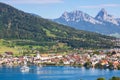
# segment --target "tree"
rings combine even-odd
[[[104,67],[100,64],[102,63],[96,63],[95,66],[95,68],[99,68],[102,69]]]
[[[101,78],[103,77],[96,79],[98,80],[105,80],[105,78]]]
[[[91,62],[86,62],[84,65],[85,68],[91,68],[92,65]]]
[[[114,76],[109,80],[120,80],[120,77],[116,77]]]

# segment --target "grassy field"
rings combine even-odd
[[[20,53],[20,49],[22,49],[22,47],[15,45],[10,41],[5,40],[1,39],[0,40],[0,54],[4,54],[6,52],[12,52],[14,56],[19,55],[23,55],[21,54]]]
[[[27,42],[31,43],[31,41],[24,40],[26,41],[22,40],[15,40],[17,41],[13,40],[15,41],[11,40],[6,40],[0,39],[0,54],[4,54],[6,52],[11,52],[15,55],[13,56],[29,55],[34,55],[36,51],[38,51],[42,54],[53,54],[51,53],[60,54],[64,54],[68,53],[70,47],[69,47],[64,43],[57,43],[49,46],[47,45],[44,46],[40,45],[28,45]],[[16,42],[21,42],[24,44],[22,45],[17,45]],[[32,42],[34,43],[33,40]]]
[[[18,48],[12,48],[4,46],[0,46],[0,54],[5,53],[3,52],[8,52],[19,53],[18,50]]]

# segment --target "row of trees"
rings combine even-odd
[[[115,76],[109,79],[110,80],[120,80],[120,77],[115,77]],[[105,78],[101,77],[101,78],[96,79],[98,80],[107,80]]]

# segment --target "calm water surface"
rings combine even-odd
[[[120,70],[108,70],[92,69],[88,69],[75,67],[63,66],[48,66],[42,67],[32,66],[31,65],[30,70],[29,72],[22,72],[20,71],[20,67],[11,67],[13,68],[7,67],[0,67],[0,80],[95,80],[99,77],[105,77],[107,79],[111,78],[113,76],[119,76],[120,78]]]

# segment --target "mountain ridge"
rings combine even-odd
[[[102,9],[101,9],[95,17],[93,17],[89,15],[88,14],[78,10],[76,11],[80,13],[76,15],[76,13],[72,13],[75,11],[67,12],[66,13],[67,19],[66,21],[66,17],[63,17],[64,13],[60,17],[53,20],[53,21],[66,25],[73,27],[77,29],[88,31],[95,32],[102,34],[108,35],[116,33],[120,34],[119,29],[120,31],[120,18],[116,18],[113,16],[107,13],[107,12],[104,8]],[[74,19],[74,21],[70,20],[69,17],[73,19]],[[78,21],[76,22],[75,20],[77,16]],[[68,15],[71,14],[71,16]],[[82,16],[83,15],[85,16]]]
[[[96,22],[92,16],[90,16],[87,14],[81,11],[77,10],[70,12],[64,12],[60,18],[63,18],[67,21],[76,21],[74,22],[84,21],[85,20],[87,22],[94,23],[92,24],[98,23],[99,25],[99,21],[96,20]],[[68,19],[67,20],[67,18],[68,18]]]

